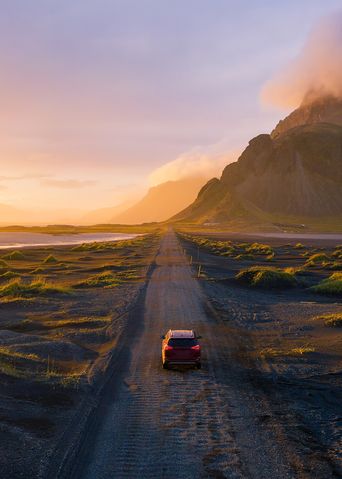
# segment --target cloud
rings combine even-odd
[[[199,177],[206,180],[216,176],[220,176],[223,169],[227,164],[237,160],[239,154],[239,150],[232,150],[227,144],[225,140],[207,147],[197,147],[181,155],[174,160],[163,165],[152,172],[149,177],[150,184],[153,186],[168,181]]]
[[[261,93],[261,97],[264,102],[269,103],[282,107],[296,107],[304,100],[309,97],[324,95],[328,94],[338,97],[342,97],[342,11],[338,11],[333,16],[325,17],[312,31],[304,46],[302,51],[295,60],[266,84]]]
[[[57,179],[45,179],[41,181],[41,185],[49,187],[64,189],[74,189],[85,188],[90,186],[94,186],[97,182],[92,180],[87,180],[65,179],[61,180]]]

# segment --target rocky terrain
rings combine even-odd
[[[302,223],[330,218],[332,223],[342,219],[342,128],[341,124],[342,112],[342,101],[329,98],[317,100],[309,106],[305,104],[280,123],[271,134],[262,134],[251,140],[237,162],[228,165],[224,170],[220,179],[212,179],[202,188],[195,202],[173,218],[175,221],[228,223],[233,220],[240,219],[252,226],[257,224]]]

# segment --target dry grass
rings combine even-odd
[[[91,276],[86,279],[81,281],[74,286],[80,288],[84,287],[91,288],[96,288],[100,287],[107,288],[113,288],[119,286],[121,282],[119,278],[110,271],[104,271],[104,272]]]
[[[19,359],[25,359],[33,361],[38,361],[41,359],[37,355],[32,353],[28,354],[16,351],[10,348],[4,346],[0,346],[0,358]]]
[[[325,325],[325,326],[329,327],[338,328],[342,327],[342,312],[340,313],[336,313],[328,314],[317,316],[313,319],[318,320],[323,320]]]
[[[307,261],[306,266],[314,266],[323,264],[329,262],[330,260],[329,256],[325,253],[316,253],[308,257]]]
[[[70,288],[63,285],[57,284],[48,283],[44,278],[38,278],[33,280],[29,283],[25,283],[21,278],[17,278],[12,280],[7,283],[3,284],[0,288],[0,297],[8,297],[17,298],[19,297],[30,298],[43,295],[57,293],[61,293],[65,294],[70,293]]]
[[[51,253],[50,255],[46,257],[43,261],[44,264],[53,264],[58,263],[58,261],[55,256],[54,257]]]
[[[0,279],[3,280],[8,280],[19,276],[19,274],[15,272],[12,271],[8,271],[0,275]]]
[[[282,357],[298,357],[307,354],[315,352],[315,348],[312,347],[307,345],[304,345],[287,350],[283,349],[271,348],[266,348],[260,351],[259,355],[263,358]]]
[[[17,250],[10,252],[3,256],[3,259],[6,260],[25,260],[26,258],[24,254],[19,250]]]

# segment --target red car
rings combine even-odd
[[[201,367],[201,348],[198,341],[201,337],[196,335],[193,330],[169,330],[162,338],[162,360],[163,368],[167,369],[172,365],[191,365],[196,366],[199,370]]]

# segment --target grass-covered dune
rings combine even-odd
[[[327,278],[323,280],[318,284],[312,287],[311,286],[311,291],[316,293],[335,296],[342,297],[342,272],[336,272]]]
[[[154,232],[127,240],[86,244],[77,246],[52,246],[16,249],[0,252],[0,407],[0,437],[6,454],[11,455],[11,446],[8,440],[21,445],[24,437],[26,451],[36,451],[38,434],[47,434],[52,442],[72,416],[76,407],[88,393],[91,385],[100,380],[127,320],[127,314],[134,305],[144,285],[150,265],[156,253],[159,243],[159,236]],[[19,417],[25,417],[25,425],[19,422]],[[50,443],[45,442],[44,448],[50,448]]]
[[[230,270],[230,278],[234,278],[240,283],[248,286],[269,289],[283,289],[301,286],[304,293],[316,293],[328,295],[341,296],[342,254],[342,246],[331,244],[325,247],[320,244],[305,245],[297,242],[284,244],[278,239],[269,239],[270,245],[255,241],[242,241],[243,237],[228,239],[219,239],[198,234],[192,234],[182,229],[178,234],[186,247],[192,249],[191,261],[200,264],[200,251],[218,257],[222,257],[221,268]],[[202,273],[206,267],[202,264]],[[329,271],[334,273],[326,277]]]
[[[283,270],[270,267],[254,266],[243,270],[239,272],[236,276],[237,281],[246,285],[256,287],[267,289],[277,289],[295,287],[298,283],[294,273],[287,272]]]

